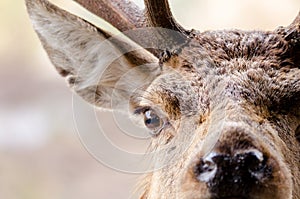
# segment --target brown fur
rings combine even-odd
[[[165,199],[169,198],[204,199],[217,198],[210,191],[206,184],[197,180],[194,170],[200,159],[213,151],[232,155],[239,152],[254,149],[259,150],[267,159],[268,167],[272,172],[265,178],[247,195],[246,199],[300,199],[300,145],[299,141],[300,109],[300,16],[287,28],[280,28],[275,31],[244,31],[236,30],[226,31],[190,32],[185,43],[172,49],[175,53],[167,51],[167,56],[156,58],[145,50],[133,53],[127,53],[109,65],[107,70],[102,74],[100,81],[95,83],[91,78],[102,61],[97,58],[105,54],[103,48],[95,41],[107,39],[110,34],[94,27],[90,24],[51,5],[45,0],[27,0],[27,6],[35,28],[54,65],[62,76],[67,76],[74,91],[89,102],[101,107],[110,108],[111,89],[117,87],[118,104],[129,99],[133,114],[149,107],[157,111],[157,114],[167,122],[159,134],[153,137],[150,150],[156,151],[166,146],[168,151],[158,155],[154,161],[169,160],[168,153],[176,152],[176,156],[164,168],[149,174],[141,181],[142,199]],[[135,45],[122,40],[113,40],[108,43],[108,48],[113,50],[109,55],[131,48]],[[136,69],[123,84],[116,86],[122,75],[133,68]],[[145,63],[152,63],[152,67],[137,67]],[[49,28],[49,23],[55,25],[55,30]],[[83,67],[84,74],[79,72],[79,66]],[[69,42],[61,48],[61,42]],[[63,40],[55,35],[65,36]]]
[[[290,58],[286,56],[288,49],[288,43],[283,40],[280,35],[272,33],[256,32],[233,32],[209,32],[200,34],[179,54],[185,59],[190,59],[188,67],[178,68],[178,72],[192,83],[184,90],[181,86],[185,84],[176,77],[176,84],[171,82],[167,85],[159,82],[150,86],[149,93],[155,92],[160,85],[167,87],[165,93],[170,90],[176,95],[180,105],[180,112],[190,114],[196,110],[200,111],[192,114],[196,124],[200,117],[204,118],[197,127],[207,134],[195,135],[194,143],[189,147],[190,152],[185,153],[177,164],[173,164],[155,174],[148,187],[149,194],[146,198],[176,198],[204,198],[210,195],[204,185],[199,184],[191,173],[193,162],[209,152],[203,149],[197,149],[197,143],[206,138],[210,133],[215,135],[217,143],[208,141],[207,145],[208,150],[212,148],[224,148],[220,151],[231,153],[238,149],[257,147],[270,157],[269,163],[273,165],[274,173],[273,179],[254,192],[249,198],[285,198],[292,193],[294,199],[299,198],[299,158],[299,143],[295,138],[294,133],[300,123],[299,116],[300,73],[299,66],[295,65]],[[210,132],[211,125],[216,125],[225,118],[228,123],[221,132]],[[207,56],[206,60],[197,60],[199,48]],[[224,116],[216,120],[212,119],[223,112],[227,112]],[[173,172],[181,170],[179,176],[175,178]],[[160,186],[152,184],[160,179]],[[165,79],[172,80],[172,75],[168,75]],[[157,144],[161,144],[161,140],[154,140]],[[174,179],[172,183],[163,179]],[[170,59],[166,65],[174,62]],[[218,85],[222,85],[222,89],[217,89]],[[190,94],[194,89],[197,94]],[[182,117],[180,123],[186,122]],[[284,75],[286,81],[281,81]],[[157,179],[156,175],[163,176]],[[154,91],[150,90],[153,85]],[[252,49],[256,47],[256,52]]]

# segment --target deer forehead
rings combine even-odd
[[[176,106],[180,105],[181,112],[194,112],[204,107],[207,108],[210,101],[216,100],[213,98],[230,98],[257,106],[258,101],[262,107],[269,106],[276,101],[299,92],[300,88],[299,80],[300,70],[284,56],[286,52],[287,44],[274,33],[250,32],[242,32],[228,31],[226,35],[222,30],[218,32],[206,32],[196,37],[180,49],[180,53],[174,55],[164,63],[164,74],[157,78],[147,90],[146,96],[156,103],[168,104],[168,106]]]

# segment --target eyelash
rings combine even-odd
[[[134,110],[134,114],[137,115],[143,114],[147,111],[151,109],[152,108],[147,106],[145,107],[139,107]]]

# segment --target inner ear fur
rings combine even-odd
[[[159,74],[158,59],[146,50],[142,48],[132,41],[123,36],[115,37],[111,37],[111,34],[99,28],[84,20],[61,9],[46,0],[26,0],[27,9],[35,30],[52,63],[60,74],[66,78],[72,90],[88,102],[103,108],[111,108],[112,95],[114,94],[115,102],[121,101],[128,98],[133,86],[137,87],[140,84],[144,85],[147,78],[149,82]]]

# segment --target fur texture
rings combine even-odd
[[[73,90],[89,102],[99,107],[110,108],[112,99],[119,103],[129,101],[134,114],[143,108],[156,110],[157,115],[165,121],[161,130],[152,140],[150,150],[156,151],[167,148],[164,152],[158,154],[154,161],[159,165],[168,162],[167,166],[155,172],[146,175],[141,182],[142,199],[168,199],[172,198],[193,199],[240,198],[255,199],[300,199],[300,146],[299,142],[300,108],[300,16],[289,27],[270,32],[233,30],[229,31],[191,32],[185,44],[174,48],[172,52],[167,52],[168,57],[159,60],[144,49],[137,50],[137,45],[130,41],[122,39],[108,40],[110,34],[56,7],[44,0],[26,0],[28,10],[34,26],[51,60],[61,75],[66,77]],[[221,190],[222,183],[213,192],[207,183],[199,181],[194,171],[201,158],[206,157],[213,152],[230,155],[255,149],[265,157],[270,173],[259,181],[256,186],[245,188],[248,193],[241,195],[232,195]],[[113,89],[117,90],[116,95],[112,97]],[[112,57],[119,57],[111,63]],[[218,191],[224,195],[215,195]],[[124,54],[124,49],[131,53]],[[238,185],[229,185],[234,188]]]

